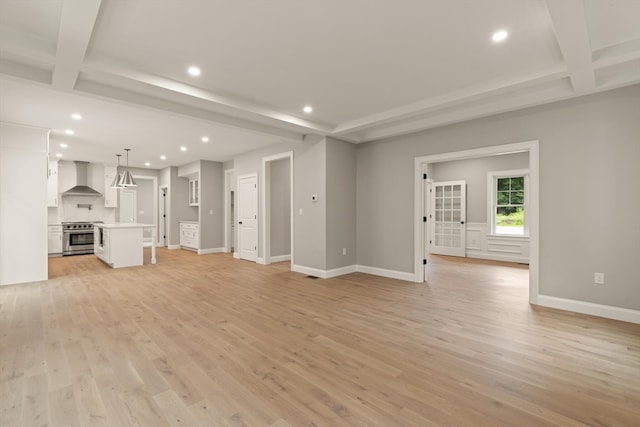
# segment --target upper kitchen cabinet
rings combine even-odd
[[[200,190],[199,179],[195,178],[196,179],[190,179],[189,182],[189,205],[192,206],[199,206],[199,194]]]
[[[117,207],[118,203],[118,193],[117,188],[112,188],[111,185],[114,180],[117,173],[117,166],[104,166],[104,203],[105,207],[112,208]]]
[[[189,206],[199,207],[200,203],[200,162],[196,161],[178,168],[178,176],[181,177],[188,178],[189,183],[188,192],[189,190],[188,198],[188,202]]]
[[[58,195],[59,191],[58,178],[58,161],[48,161],[47,190],[47,203],[48,207],[58,207]]]

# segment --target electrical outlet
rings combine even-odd
[[[347,249],[345,248],[342,249],[342,254],[343,256],[347,254]]]
[[[605,282],[605,280],[604,273],[600,273],[596,272],[595,274],[594,272],[594,283],[597,284],[604,284]]]

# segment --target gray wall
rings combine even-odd
[[[298,146],[295,153],[294,182],[294,252],[294,264],[326,271],[327,264],[326,253],[326,141],[323,137],[308,136],[303,143]],[[313,203],[311,195],[317,195],[318,200]]]
[[[147,179],[136,179],[136,187],[134,187],[136,194],[136,205],[137,203],[136,219],[138,223],[154,224],[154,194],[155,192],[153,180]],[[144,230],[144,237],[151,237],[151,230]]]
[[[200,161],[200,175],[201,197],[199,202],[200,216],[200,249],[209,249],[220,248],[224,246],[223,218],[223,192],[224,180],[222,167],[222,163],[209,161]]]
[[[356,145],[327,137],[326,151],[327,207],[326,219],[327,259],[327,270],[354,265],[356,260]],[[348,252],[343,256],[343,247]]]
[[[640,198],[634,196],[633,184],[640,182],[640,119],[640,85],[527,109],[357,146],[357,264],[413,273],[413,167],[414,157],[537,139],[540,143],[540,249],[539,289],[541,294],[632,309],[640,310],[640,271],[637,267],[640,251],[640,228],[637,223],[637,214],[640,210]],[[606,273],[606,285],[593,285],[594,271]]]
[[[287,158],[269,162],[267,165],[269,171],[270,183],[270,238],[271,242],[270,251],[271,256],[289,255],[291,252],[291,221],[290,160]]]
[[[460,180],[465,180],[467,185],[467,222],[487,223],[487,172],[529,168],[529,157],[528,152],[524,152],[473,159],[436,163],[432,165],[430,178],[437,182]]]

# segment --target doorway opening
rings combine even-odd
[[[261,248],[262,256],[258,261],[266,265],[275,262],[290,261],[290,266],[294,266],[294,230],[293,199],[293,152],[290,151],[262,158],[262,171],[263,179],[261,189],[262,196],[261,201],[261,217],[262,243]]]
[[[159,191],[159,210],[158,217],[159,223],[158,242],[158,246],[167,246],[167,230],[168,217],[167,206],[167,201],[168,187],[161,187]]]
[[[529,303],[537,304],[539,286],[538,281],[538,238],[539,159],[538,148],[538,140],[519,143],[509,144],[415,158],[414,207],[414,281],[422,284],[427,278],[428,265],[426,255],[430,251],[429,242],[434,240],[429,230],[430,224],[424,212],[433,212],[433,198],[427,196],[432,190],[433,181],[429,175],[433,169],[433,165],[452,161],[481,158],[523,152],[528,153],[528,166],[529,176],[527,217],[529,253]]]
[[[235,169],[229,169],[225,170],[224,181],[224,247],[226,253],[236,253],[236,208],[236,192]]]

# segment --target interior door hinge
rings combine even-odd
[[[427,179],[427,175],[425,172],[423,175],[423,179],[427,180],[425,179]]]
[[[423,259],[423,265],[427,265],[427,260],[425,259]]]
[[[427,217],[425,216],[423,216],[423,222],[427,222]]]

